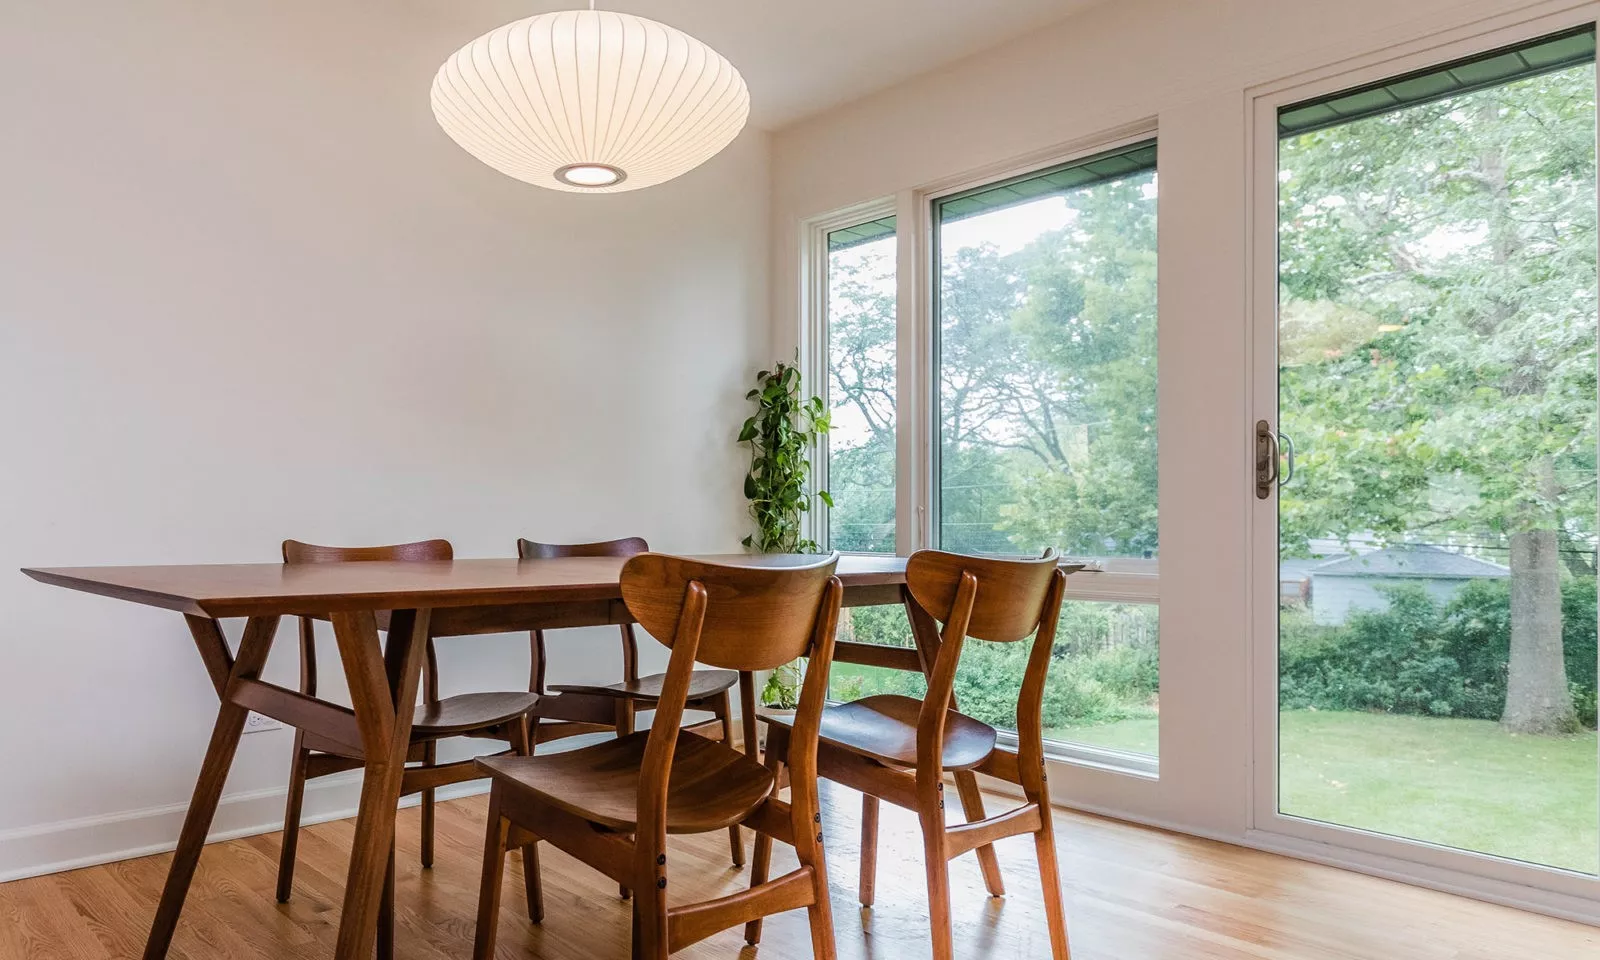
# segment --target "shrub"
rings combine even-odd
[[[1441,605],[1418,586],[1389,589],[1387,610],[1357,612],[1341,627],[1317,626],[1304,611],[1283,610],[1280,621],[1280,703],[1285,708],[1376,711],[1498,720],[1504,705],[1510,631],[1509,583],[1483,580],[1470,582],[1447,604]],[[1563,637],[1568,675],[1582,722],[1591,727],[1596,723],[1596,590],[1593,578],[1575,578],[1562,583]]]

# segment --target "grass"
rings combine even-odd
[[[1566,737],[1519,736],[1505,732],[1494,721],[1335,711],[1295,710],[1281,714],[1280,808],[1284,814],[1592,874],[1600,873],[1600,756],[1594,731]],[[1154,756],[1158,754],[1158,718],[1152,715],[1108,723],[1072,725],[1046,730],[1047,738]],[[857,681],[869,692],[885,671],[853,665],[834,666],[835,695],[848,695]]]
[[[1284,712],[1281,717],[1280,808],[1285,814],[1592,874],[1600,871],[1600,773],[1595,732],[1565,737],[1529,737],[1505,733],[1494,721],[1304,710]],[[1049,738],[1155,755],[1158,726],[1154,717],[1046,731]]]
[[[1597,743],[1594,731],[1568,737],[1537,737],[1508,734],[1492,721],[1342,712],[1288,711],[1281,716],[1280,809],[1287,814],[1588,873],[1600,872],[1600,781],[1597,777]]]

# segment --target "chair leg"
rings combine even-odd
[[[614,724],[618,738],[633,734],[638,702],[630,699],[619,699],[617,703]],[[625,884],[619,884],[618,890],[620,899],[627,902],[632,896],[630,888]],[[634,943],[637,944],[637,936]]]
[[[635,923],[634,956],[640,960],[668,960],[669,956],[667,907],[664,890],[653,884],[645,884],[636,893],[634,907]]]
[[[544,904],[542,894],[542,882],[537,837],[521,846],[526,903],[530,920],[535,925],[542,923],[544,916]],[[532,756],[532,726],[528,718],[523,719],[510,725],[509,734],[510,744],[513,751],[522,756]]]
[[[422,791],[421,808],[421,866],[425,869],[431,869],[434,864],[434,849],[436,814],[435,804],[436,794],[432,787]],[[437,743],[429,741],[424,748],[424,766],[434,766],[437,761]]]
[[[771,836],[758,831],[755,835],[753,847],[754,852],[749,884],[752,889],[766,882],[768,878],[773,842]],[[747,922],[745,936],[747,944],[754,947],[760,943],[762,926],[761,918]]]
[[[1052,960],[1070,960],[1070,949],[1066,926],[1051,814],[1049,805],[1044,803],[1041,807],[1041,829],[1034,834],[1037,855],[1041,877],[1042,894],[1044,899],[1051,947]]]
[[[396,920],[395,915],[396,858],[395,845],[391,843],[380,904],[376,935],[376,952],[377,960],[393,960],[394,954]]]
[[[928,893],[929,926],[933,960],[953,960],[953,946],[948,869],[947,841],[942,810],[935,807],[919,810],[923,834]]]
[[[834,929],[823,839],[820,823],[797,823],[793,826],[797,833],[797,852],[802,862],[811,867],[813,884],[813,902],[807,908],[814,960],[837,960]],[[809,834],[799,834],[800,830],[816,829],[815,839]]]
[[[302,746],[305,735],[297,730],[289,781],[276,894],[278,903],[288,903],[291,897],[306,780],[306,767],[310,752]]]
[[[530,921],[536,925],[541,924],[545,914],[542,892],[541,870],[537,843],[532,843],[522,847],[522,853],[525,893]]]
[[[968,769],[954,772],[954,777],[967,822],[977,822],[986,818],[982,795],[974,773]],[[1003,880],[993,844],[987,844],[977,848],[976,852],[987,889],[991,897],[1001,897],[1005,895]]]
[[[713,712],[721,721],[723,743],[731,748],[734,741],[731,698],[728,691],[724,691],[714,705]],[[732,865],[737,868],[746,865],[745,854],[740,825],[735,824],[728,827]]]
[[[757,831],[755,835],[753,861],[751,866],[750,885],[752,889],[766,882],[769,876],[773,839],[770,835]],[[751,947],[760,943],[763,921],[759,918],[747,922],[745,930],[745,940]],[[774,772],[774,796],[777,791],[777,783],[781,778],[783,762],[770,750],[765,757],[765,765]]]
[[[863,794],[862,815],[862,828],[860,854],[860,870],[859,899],[862,906],[866,908],[872,907],[875,901],[875,880],[877,860],[877,844],[880,803],[879,798],[868,794]]]
[[[473,953],[474,960],[492,960],[494,955],[509,824],[500,814],[500,786],[491,787],[491,794],[482,868],[476,930]]]

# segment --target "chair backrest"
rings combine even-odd
[[[323,563],[402,561],[412,562],[449,561],[453,559],[453,548],[449,541],[440,539],[401,544],[364,547],[345,547],[318,545],[292,540],[282,541],[282,554],[285,565]],[[315,695],[318,685],[314,619],[303,616],[299,618],[300,630],[300,693]],[[439,699],[438,662],[431,636],[427,644],[423,683],[423,698],[430,702]]]
[[[967,556],[932,550],[915,552],[907,563],[907,585],[915,606],[944,625],[918,721],[918,788],[939,781],[947,711],[960,705],[953,702],[954,682],[964,641],[969,637],[998,642],[1015,642],[1034,636],[1018,697],[1018,781],[1030,801],[1038,802],[1043,795],[1042,699],[1064,593],[1066,573],[1077,567],[1061,567],[1053,550],[1040,558],[1017,560]]]
[[[1052,577],[1059,565],[1053,549],[1040,558],[1020,560],[970,556],[932,550],[914,552],[907,562],[907,585],[915,601],[940,623],[948,623],[955,611],[963,575],[969,573],[977,580],[977,588],[965,635],[988,641],[1015,642],[1031,636],[1039,626]]]
[[[648,552],[649,546],[643,538],[633,537],[615,540],[576,544],[562,544],[546,543],[524,539],[518,539],[518,559],[553,559],[573,557],[629,557]]]
[[[668,647],[675,646],[679,622],[693,583],[705,590],[705,614],[694,659],[722,669],[750,671],[774,669],[805,655],[810,648],[822,596],[835,572],[838,554],[809,558],[790,565],[737,566],[722,565],[646,552],[631,559],[623,568],[621,585],[626,606],[644,629]]]
[[[378,561],[449,561],[453,559],[453,548],[449,541],[441,539],[393,545],[362,547],[343,547],[316,545],[293,540],[285,540],[282,545],[283,560],[287,564]]]

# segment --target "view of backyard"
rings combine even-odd
[[[1279,428],[1296,450],[1295,472],[1280,490],[1279,810],[1298,817],[1588,873],[1600,872],[1600,772],[1597,768],[1596,531],[1597,308],[1595,98],[1592,36],[1569,34],[1525,51],[1283,110],[1279,177]],[[939,365],[938,540],[947,550],[1028,555],[1050,545],[1070,555],[1153,561],[1157,554],[1155,146],[1149,143],[939,202]],[[894,550],[895,358],[894,236],[891,220],[831,245],[829,284],[831,546],[878,553]],[[1048,738],[1154,758],[1159,752],[1159,625],[1156,605],[1074,601],[1064,610],[1044,700]],[[961,710],[1002,728],[1013,725],[1026,645],[969,644],[955,690]],[[921,678],[840,664],[832,679],[835,697],[920,692]],[[855,609],[844,626],[851,640],[910,645],[901,611]]]

